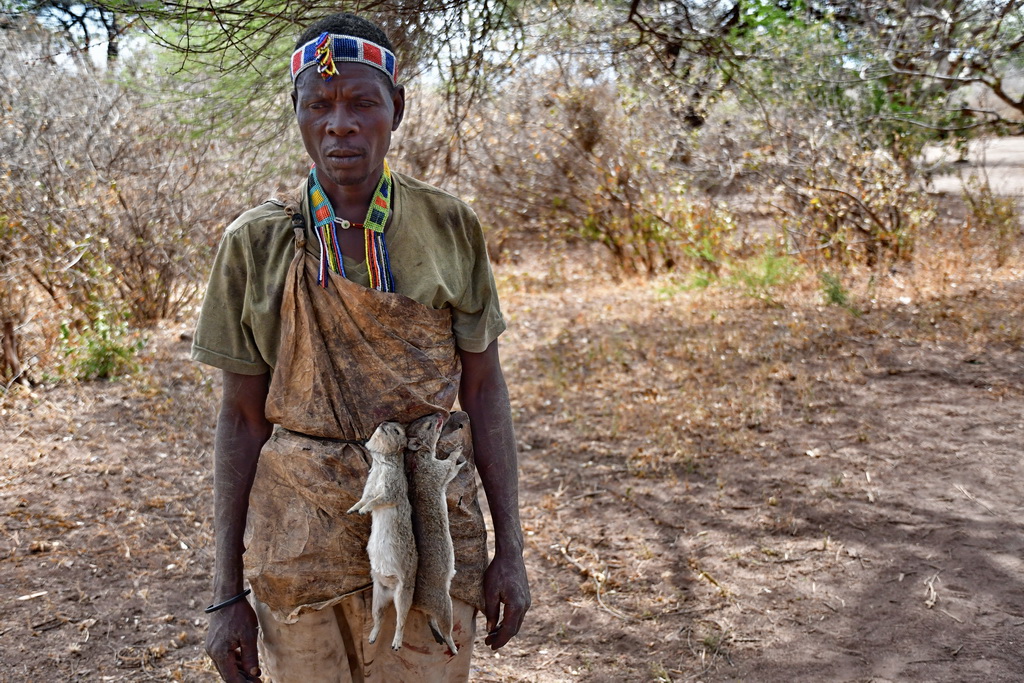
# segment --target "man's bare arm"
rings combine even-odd
[[[499,649],[518,633],[531,603],[530,594],[523,556],[523,540],[519,511],[517,454],[508,391],[500,365],[497,341],[493,341],[483,353],[460,352],[463,370],[460,392],[460,404],[470,417],[476,465],[481,478],[491,514],[495,537],[495,555],[485,574],[484,581],[485,614],[488,633],[484,642],[493,649]]]
[[[264,406],[269,386],[269,375],[248,376],[224,371],[223,376],[223,396],[217,425],[214,460],[214,529],[215,533],[214,604],[238,595],[243,589],[242,555],[244,551],[243,540],[250,493],[260,452],[271,433],[272,425],[266,419]],[[223,679],[231,683],[258,680],[259,672],[256,644],[257,624],[255,614],[247,602],[241,601],[211,614],[206,647]]]

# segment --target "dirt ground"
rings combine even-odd
[[[1024,462],[1024,284],[1020,259],[994,270],[983,252],[960,253],[938,245],[925,266],[903,266],[851,281],[848,307],[823,305],[813,276],[781,293],[773,307],[727,287],[687,290],[672,280],[611,282],[584,256],[568,261],[537,251],[514,253],[496,270],[510,328],[501,343],[521,452],[523,517],[534,604],[520,637],[496,654],[478,645],[474,681],[1016,681],[1024,679]],[[202,650],[211,571],[211,450],[218,387],[217,374],[187,361],[189,320],[152,330],[138,374],[120,381],[14,389],[0,399],[0,681],[214,680]]]
[[[545,595],[534,618],[560,638],[528,639],[515,650],[529,670],[502,668],[527,680],[1022,680],[1024,660],[1020,643],[1024,621],[1020,520],[1023,356],[1018,344],[976,345],[965,339],[917,337],[913,310],[881,312],[838,334],[820,317],[798,338],[787,338],[784,360],[766,380],[750,371],[771,408],[728,427],[748,432],[726,443],[704,430],[677,429],[682,457],[660,454],[673,465],[644,471],[646,440],[637,435],[622,449],[609,449],[601,439],[571,443],[572,435],[550,437],[549,421],[524,420],[523,439],[537,444],[524,461],[528,523],[535,534],[530,553],[544,592],[565,602],[557,609]],[[671,402],[672,387],[651,377],[601,398]],[[1001,307],[1006,314],[999,324],[1021,325],[1021,287],[1014,285],[987,293],[981,305]],[[716,327],[743,326],[748,334],[770,334],[770,326],[740,313]],[[678,358],[669,345],[651,349],[652,372]],[[725,404],[734,386],[706,384],[704,400]],[[551,652],[548,673],[533,664],[535,648]],[[601,415],[597,400],[577,418],[591,423]],[[704,331],[678,323],[678,343]],[[942,307],[971,307],[975,295],[942,302]],[[728,346],[740,365],[759,362]],[[685,415],[669,410],[662,419],[683,424]],[[745,374],[737,366],[732,381],[742,382]],[[773,323],[788,324],[789,311]],[[629,334],[650,334],[640,325]],[[693,372],[707,359],[697,356]]]

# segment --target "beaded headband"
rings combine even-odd
[[[325,32],[315,39],[308,42],[293,53],[291,60],[291,77],[293,85],[301,72],[314,65],[323,79],[328,80],[337,73],[335,62],[350,62],[361,63],[379,69],[388,75],[392,83],[396,83],[396,60],[394,54],[382,46],[364,39],[346,35],[330,34]]]

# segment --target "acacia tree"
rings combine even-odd
[[[936,0],[908,3],[891,0],[873,0],[869,2],[848,2],[820,5],[813,10],[830,18],[838,31],[849,35],[851,44],[861,46],[853,58],[864,65],[857,73],[864,80],[879,80],[892,92],[901,92],[905,101],[912,101],[914,87],[925,93],[953,93],[967,86],[978,86],[1018,113],[1017,120],[1009,120],[1003,112],[991,109],[959,108],[986,123],[1007,124],[1024,134],[1024,91],[1011,89],[1006,79],[1009,73],[1024,66],[1024,3],[1020,0]],[[925,125],[929,122],[915,113],[906,120]]]
[[[191,123],[193,130],[230,136],[262,146],[280,136],[291,121],[290,105],[281,85],[288,82],[287,62],[297,36],[304,28],[329,10],[300,0],[216,0],[204,3],[193,0],[157,0],[141,3],[131,0],[98,0],[106,10],[135,17],[135,25],[143,28],[152,41],[169,52],[164,65],[200,95],[201,105]],[[506,62],[516,52],[517,36],[521,30],[513,4],[505,0],[355,0],[342,8],[375,20],[386,30],[399,55],[400,78],[408,82],[421,75],[433,82],[447,84],[445,102],[449,113],[448,124],[457,126],[471,104],[487,86],[489,71]]]
[[[87,2],[69,2],[65,0],[0,0],[0,15],[5,19],[0,24],[0,28],[13,29],[21,25],[16,19],[26,16],[33,16],[52,31],[58,33],[67,48],[88,50],[95,44],[105,43],[107,59],[113,63],[120,55],[120,39],[126,28],[120,16],[121,9]]]
[[[913,3],[896,0],[847,0],[820,2],[813,0],[743,0],[695,2],[680,0],[631,0],[624,11],[637,38],[632,48],[645,50],[653,62],[672,78],[691,79],[696,65],[714,63],[722,80],[702,79],[693,97],[740,80],[749,88],[763,87],[766,73],[777,81],[800,77],[809,88],[837,88],[859,95],[865,107],[854,115],[870,116],[872,122],[906,130],[913,127],[950,133],[985,126],[998,131],[1024,133],[1024,90],[1011,88],[1009,76],[1024,67],[1024,0],[925,0]],[[980,88],[1019,114],[1011,120],[1004,111],[969,107],[964,97],[966,87]],[[799,34],[812,35],[830,49],[828,54],[815,50],[816,63],[803,50],[808,44]]]

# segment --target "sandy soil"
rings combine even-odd
[[[497,269],[510,327],[502,346],[521,450],[523,514],[535,606],[520,637],[496,655],[478,647],[474,681],[966,681],[1015,681],[1024,678],[1024,542],[1020,527],[1024,490],[1024,285],[1019,257],[999,270],[939,248],[932,272],[902,266],[878,275],[869,289],[852,285],[849,308],[821,305],[813,276],[769,306],[727,288],[687,291],[671,281],[613,283],[540,254],[522,255]],[[212,431],[218,387],[216,375],[188,362],[187,320],[152,331],[139,374],[118,382],[13,389],[0,399],[0,681],[214,680],[202,650],[211,568],[210,485]]]

